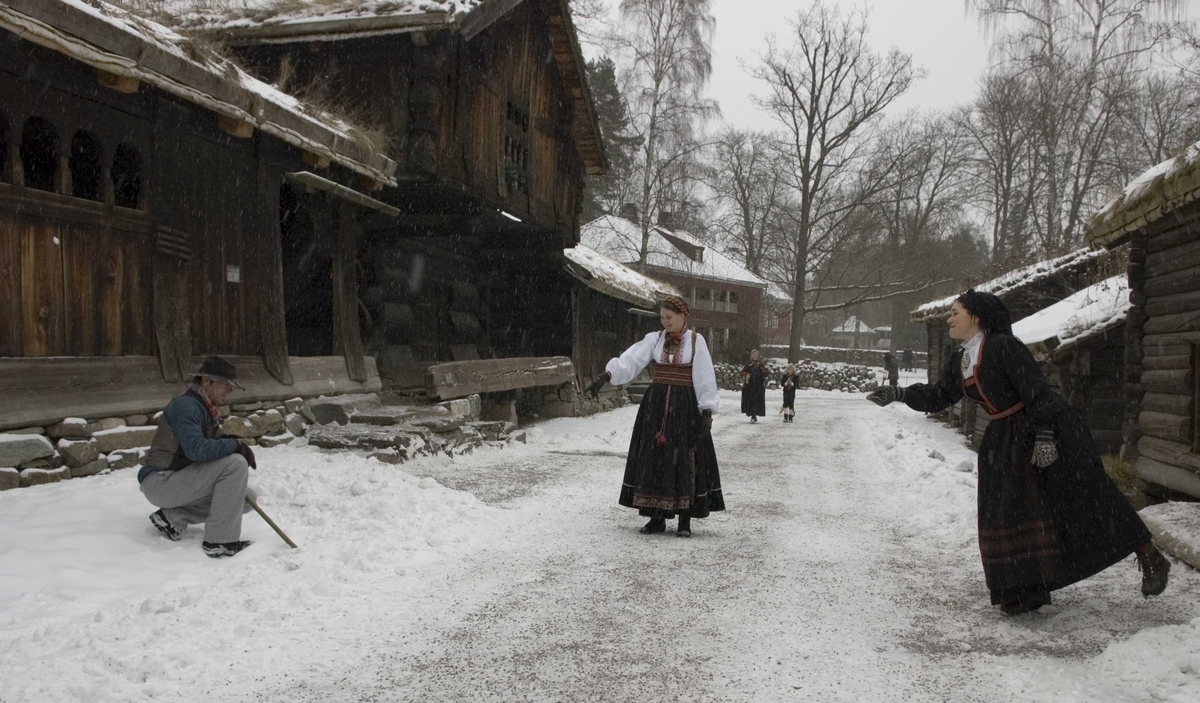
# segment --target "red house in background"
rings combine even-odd
[[[726,343],[734,331],[751,331],[765,341],[768,334],[775,335],[779,326],[778,300],[783,294],[770,292],[771,285],[723,253],[712,248],[685,231],[673,228],[669,214],[662,213],[657,224],[651,226],[647,262],[643,272],[650,277],[671,284],[684,293],[692,308],[691,323],[717,348]],[[637,265],[641,246],[642,231],[636,213],[626,212],[627,217],[606,215],[581,227],[581,243],[619,262],[629,265]]]

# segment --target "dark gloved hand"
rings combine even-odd
[[[256,460],[253,452],[249,445],[239,440],[235,453],[239,454],[245,458],[250,468],[255,469],[257,468]]]
[[[605,372],[596,378],[585,390],[585,394],[597,400],[599,392],[605,384],[610,380],[611,376],[610,372]]]
[[[1039,468],[1045,468],[1051,465],[1058,460],[1059,456],[1056,446],[1055,438],[1053,430],[1038,430],[1035,436],[1035,442],[1032,459],[1032,463]]]
[[[706,434],[711,434],[713,419],[713,415],[712,410],[708,409],[702,410],[702,418]]]
[[[902,401],[904,394],[904,389],[900,387],[887,385],[879,388],[868,395],[867,400],[875,403],[881,407],[885,406],[893,402]]]

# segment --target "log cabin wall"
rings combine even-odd
[[[1135,238],[1135,247],[1144,242],[1144,268],[1131,261],[1130,276],[1138,321],[1142,330],[1140,368],[1130,357],[1128,373],[1140,372],[1140,402],[1137,407],[1137,465],[1139,474],[1149,483],[1200,499],[1200,444],[1197,435],[1197,345],[1200,341],[1200,202],[1194,202],[1152,225],[1153,231],[1143,233],[1145,239]]]
[[[573,360],[581,389],[604,372],[608,361],[618,356],[644,335],[639,335],[639,317],[629,313],[630,303],[600,293],[581,284],[575,284],[573,296],[574,324],[575,336]]]
[[[70,405],[100,417],[107,409],[153,404],[196,367],[198,356],[216,353],[238,357],[249,373],[269,374],[274,394],[293,383],[285,335],[280,256],[280,194],[285,172],[306,169],[300,151],[254,130],[229,130],[214,113],[142,84],[106,86],[93,68],[6,33],[0,33],[0,230],[0,390],[19,400],[0,411],[0,428],[53,420],[64,393],[74,393]],[[313,363],[296,382],[363,389],[364,367],[352,379],[336,365]],[[138,402],[119,391],[121,384],[154,389],[153,399]],[[147,368],[158,368],[154,378],[143,378]],[[353,354],[344,343],[333,353]],[[39,391],[34,383],[53,383]]]
[[[1110,455],[1120,454],[1123,436],[1124,394],[1125,329],[1122,325],[1074,345],[1066,352],[1044,366],[1049,380],[1057,381],[1053,386],[1080,415],[1093,437],[1101,454]]]

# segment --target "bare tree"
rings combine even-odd
[[[1044,254],[1062,253],[1079,245],[1085,219],[1119,182],[1122,175],[1112,157],[1123,103],[1131,98],[1138,74],[1145,69],[1148,54],[1168,37],[1168,25],[1154,19],[1169,19],[1182,5],[1181,0],[967,0],[966,5],[977,10],[985,25],[999,33],[1001,55],[1031,82],[1034,114],[1030,124],[1038,155],[1040,190],[1033,220]]]
[[[799,13],[789,34],[790,45],[782,46],[772,37],[760,64],[751,71],[769,90],[758,104],[783,126],[785,150],[789,164],[789,183],[798,202],[792,226],[793,305],[789,358],[798,358],[805,314],[808,277],[814,258],[830,255],[847,230],[844,226],[871,190],[853,185],[865,131],[886,108],[909,88],[915,75],[910,56],[894,50],[884,57],[871,50],[866,40],[867,24],[865,10],[845,14],[819,1]]]
[[[678,202],[691,190],[687,181],[696,178],[703,146],[696,137],[698,124],[717,113],[716,104],[702,95],[711,73],[711,40],[715,23],[710,12],[710,0],[622,0],[619,7],[621,18],[619,25],[608,37],[608,43],[626,63],[623,84],[627,94],[633,128],[640,143],[638,170],[640,184],[639,203],[642,233],[639,264],[644,266],[647,258],[653,214],[660,210],[659,200]]]
[[[714,151],[714,179],[712,187],[724,209],[715,220],[715,226],[726,246],[744,262],[748,270],[760,276],[765,276],[765,267],[771,259],[777,259],[782,227],[780,221],[783,211],[791,205],[786,180],[786,165],[771,137],[765,134],[728,128],[717,139]]]
[[[1200,140],[1200,118],[1197,114],[1197,104],[1200,100],[1200,81],[1182,74],[1168,74],[1160,72],[1150,72],[1143,77],[1137,89],[1137,99],[1126,102],[1123,123],[1123,143],[1129,151],[1118,156],[1118,166],[1124,165],[1122,179],[1131,180],[1148,165],[1160,163],[1174,156],[1184,147]]]

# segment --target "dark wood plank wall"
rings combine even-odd
[[[578,282],[574,287],[573,301],[575,342],[572,357],[581,389],[603,372],[608,361],[622,353],[638,339],[637,319],[627,311],[632,305],[590,289]]]
[[[1200,470],[1200,455],[1196,432],[1197,346],[1200,338],[1200,204],[1195,203],[1177,212],[1156,232],[1138,241],[1144,244],[1144,266],[1138,272],[1141,329],[1141,359],[1129,358],[1126,363],[1138,366],[1141,396],[1137,416],[1137,448],[1139,473],[1148,480],[1200,497],[1195,479]]]

